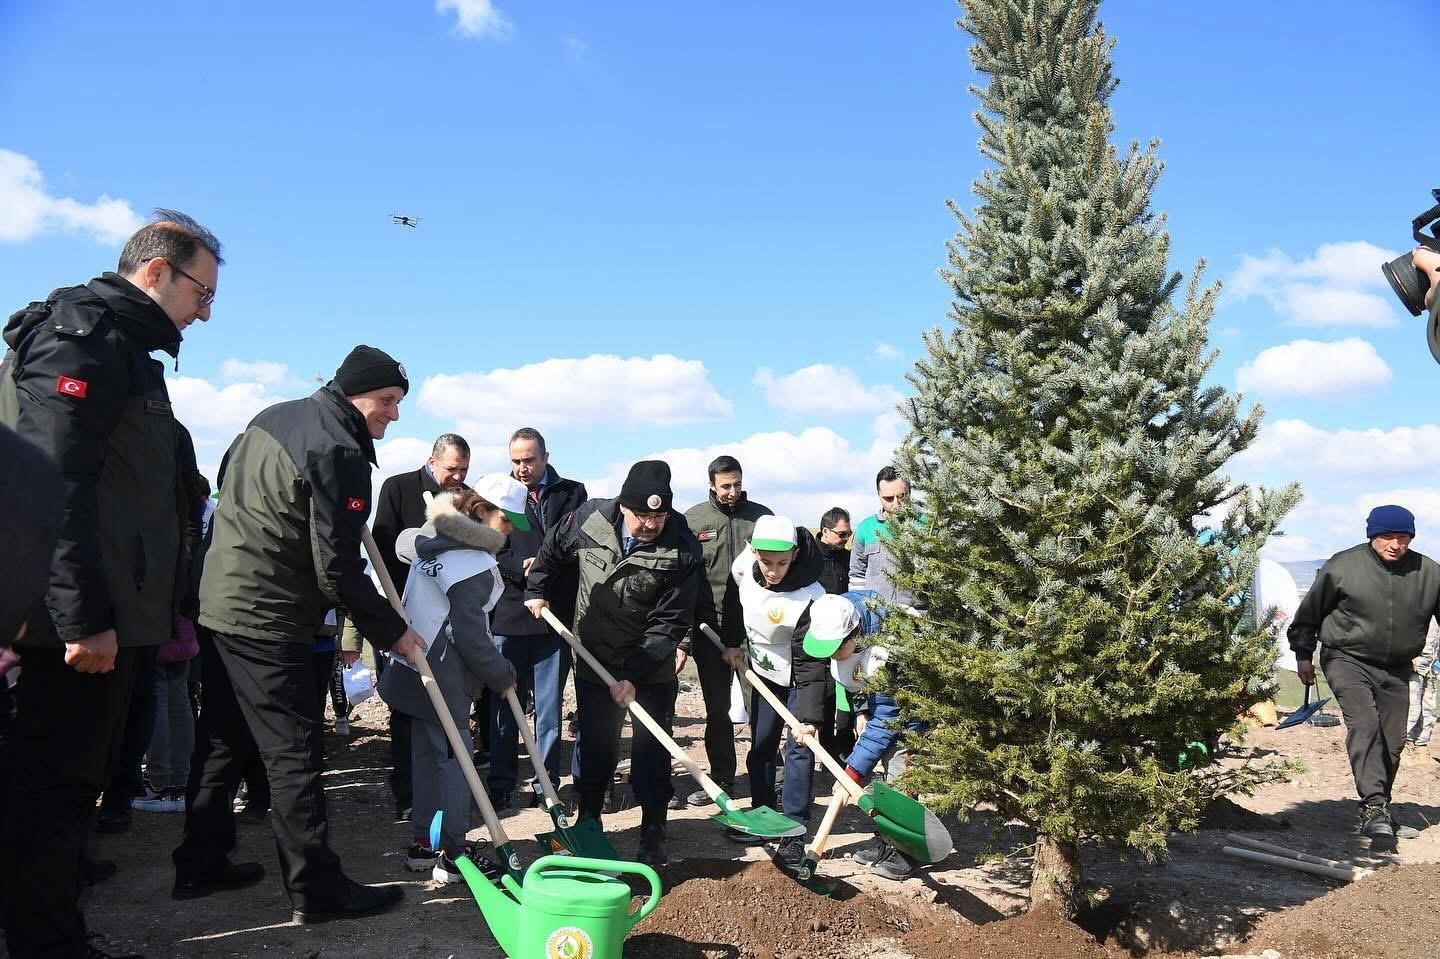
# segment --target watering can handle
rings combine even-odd
[[[552,867],[567,869],[590,869],[601,872],[613,873],[628,873],[638,875],[646,879],[650,887],[650,894],[640,909],[626,918],[627,930],[649,915],[659,904],[662,892],[660,878],[653,868],[647,865],[633,862],[562,855],[547,855],[536,861],[531,867],[531,871],[538,873]]]

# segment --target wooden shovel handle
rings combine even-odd
[[[508,844],[509,840],[490,801],[473,763],[472,756],[451,716],[430,666],[424,649],[416,649],[408,660],[420,673],[422,684],[436,711],[439,720],[471,791],[497,849]],[[383,589],[392,606],[405,622],[410,625],[398,592],[380,555],[368,525],[362,528],[362,537],[365,550],[380,580]]]
[[[696,763],[688,756],[638,702],[632,698],[625,704],[633,717],[644,725],[651,733],[686,770],[712,799],[723,794],[721,787],[700,769]],[[541,613],[546,622],[554,629],[608,686],[614,686],[618,681],[581,643],[579,639],[546,607],[542,607]]]
[[[833,828],[843,807],[849,800],[848,793],[841,784],[837,783],[831,796],[830,804],[812,841],[806,852],[806,858],[817,862],[823,858]]]
[[[568,828],[569,822],[563,811],[564,807],[559,798],[545,766],[525,713],[513,688],[506,691],[505,696],[516,722],[521,737],[529,755],[548,808],[558,806],[561,810],[559,828]]]
[[[865,791],[846,772],[844,767],[821,744],[818,737],[801,732],[804,726],[787,708],[762,680],[756,678],[748,667],[742,667],[736,670],[744,681],[767,701],[804,746],[808,747],[822,762],[835,779],[838,788],[844,788],[852,800],[858,801]],[[701,623],[700,630],[723,651],[726,648],[720,638],[708,624]]]

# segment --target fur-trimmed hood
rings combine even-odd
[[[494,555],[504,547],[507,538],[504,534],[459,512],[454,508],[449,492],[430,497],[426,512],[427,522],[420,527],[401,531],[396,542],[396,556],[407,563],[412,563],[416,557],[427,560],[451,549],[475,549]]]

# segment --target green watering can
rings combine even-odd
[[[623,941],[632,928],[658,906],[661,895],[660,878],[651,867],[637,863],[551,854],[536,861],[524,875],[523,886],[507,874],[502,877],[503,892],[464,855],[455,860],[497,942],[510,959],[621,959]],[[633,915],[629,913],[631,890],[627,883],[609,874],[630,873],[644,877],[650,885],[650,896]]]

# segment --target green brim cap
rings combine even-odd
[[[814,631],[810,629],[803,640],[802,647],[806,654],[816,658],[828,659],[838,650],[845,640],[841,639],[824,639],[817,636]]]
[[[751,548],[757,551],[776,552],[787,552],[795,548],[795,543],[782,540],[764,539],[752,539],[749,544]]]
[[[510,520],[516,529],[527,532],[531,530],[531,526],[527,517],[523,512],[519,513],[502,509],[505,514]]]

